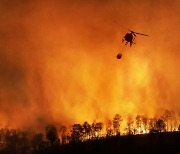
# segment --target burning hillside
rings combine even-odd
[[[180,20],[179,16],[180,4],[179,0],[151,1],[125,1],[121,2],[117,1],[76,1],[70,0],[69,2],[56,0],[30,1],[16,0],[12,1],[0,0],[0,94],[0,127],[21,128],[43,128],[49,123],[70,125],[74,123],[83,123],[85,120],[91,123],[95,120],[105,122],[113,117],[117,112],[125,118],[130,115],[145,114],[151,117],[160,116],[165,109],[173,110],[177,113],[180,109],[180,100],[179,95],[180,83],[179,76],[180,72],[179,67],[179,26]],[[121,40],[126,31],[113,23],[114,19],[132,29],[150,34],[151,37],[145,38],[138,37],[136,45],[131,48],[127,47],[122,59],[118,61],[115,56],[122,45]]]

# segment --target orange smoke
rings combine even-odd
[[[177,111],[180,109],[179,100],[180,102],[179,93],[180,84],[179,75],[179,41],[178,43],[180,17],[179,19],[180,2],[178,0],[152,1],[139,1],[130,0],[125,2],[111,1],[72,1],[67,2],[58,0],[28,1],[17,0],[10,2],[3,0],[0,3],[0,66],[0,127],[43,127],[49,123],[65,124],[68,125],[73,123],[86,121],[93,122],[94,120],[103,121],[110,119],[117,113],[125,117],[129,115],[146,114],[150,116],[154,116],[160,114],[163,109],[171,109]],[[139,35],[136,40],[137,44],[132,47],[126,47],[121,60],[116,60],[116,55],[122,47],[121,39],[127,31],[112,22],[114,19],[123,25],[135,31],[150,34],[149,39]]]

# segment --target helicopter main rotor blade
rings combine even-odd
[[[125,29],[129,30],[129,29],[125,27],[116,21],[114,19],[113,22]]]
[[[149,35],[141,33],[135,32],[129,29],[128,28],[129,31],[135,34],[137,34],[145,36],[149,36]]]
[[[139,33],[135,32],[135,34],[137,34],[145,36],[149,36],[150,35]]]
[[[113,22],[125,29],[126,29],[135,34],[137,34],[145,36],[149,36],[149,35],[141,33],[135,32],[125,27],[116,21],[114,19]]]

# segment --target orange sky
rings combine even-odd
[[[17,0],[11,1],[1,0],[0,3],[0,110],[0,127],[35,127],[44,126],[51,122],[68,125],[77,122],[100,120],[104,121],[111,118],[117,113],[121,114],[124,118],[128,115],[145,114],[152,116],[159,114],[165,109],[172,109],[176,111],[180,110],[179,102],[180,76],[179,66],[180,62],[179,42],[180,8],[180,0],[128,0],[124,1],[112,0],[99,0],[98,2],[94,0],[71,0],[67,1],[53,0],[41,0],[37,1],[33,0]],[[131,47],[126,47],[123,56],[121,60],[117,60],[116,56],[123,46],[121,39],[127,31],[113,22],[113,19],[128,28],[138,32],[149,34],[150,37],[138,36],[136,40],[137,44]]]

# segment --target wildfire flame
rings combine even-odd
[[[76,122],[80,123],[87,121],[91,123],[95,120],[100,121],[105,121],[112,118],[117,112],[125,118],[129,115],[146,114],[152,117],[160,114],[162,110],[167,109],[178,111],[180,108],[179,102],[180,100],[179,95],[180,83],[179,76],[180,72],[179,67],[179,59],[180,55],[179,48],[179,17],[180,3],[178,0],[152,1],[138,3],[138,1],[125,2],[111,1],[94,1],[78,2],[70,1],[68,2],[56,0],[52,2],[47,0],[43,1],[26,1],[18,0],[9,2],[2,0],[0,3],[0,98],[0,127],[32,127],[36,128],[43,127],[48,123],[52,123],[69,125]],[[121,39],[127,31],[119,27],[113,23],[113,19],[136,31],[149,34],[150,38],[146,38],[139,36],[136,41],[138,43],[132,47],[126,47],[121,60],[117,60],[116,56],[122,46]]]

